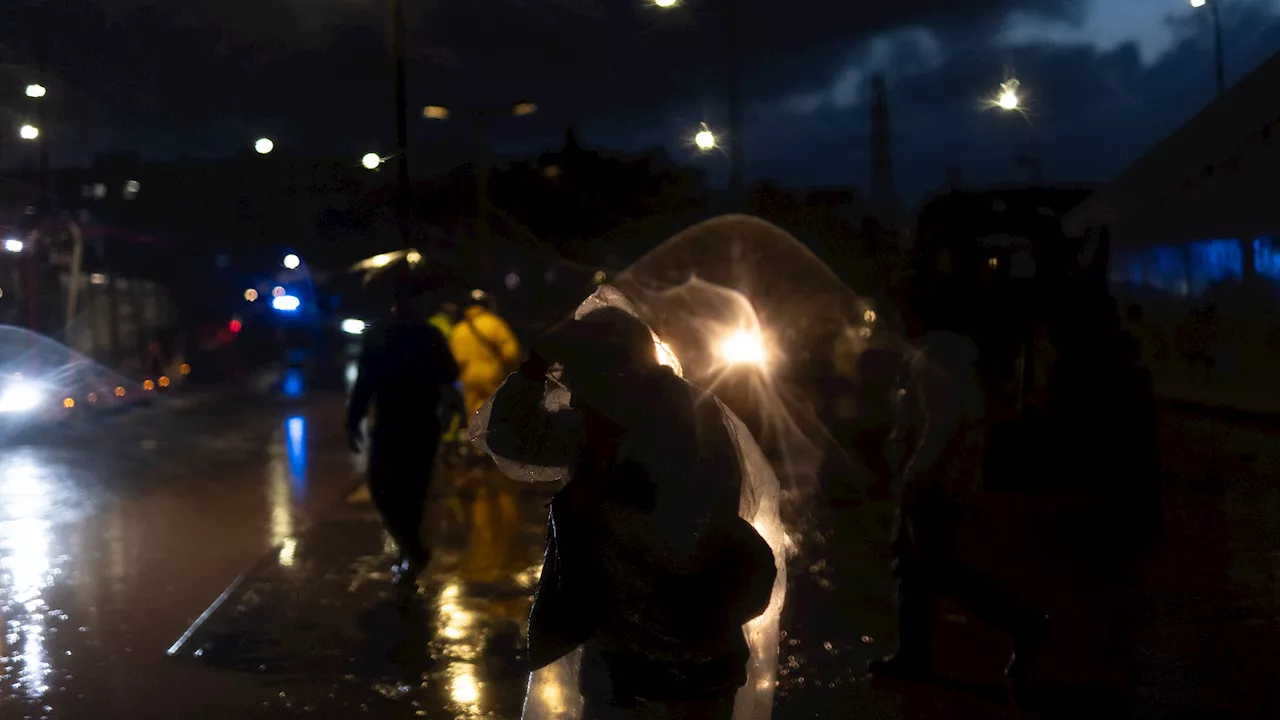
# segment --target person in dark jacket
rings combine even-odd
[[[551,503],[546,559],[529,626],[529,654],[535,671],[584,645],[579,683],[585,704],[583,717],[666,717],[729,718],[737,689],[745,683],[748,649],[742,626],[765,611],[777,569],[769,545],[739,515],[743,478],[736,449],[716,400],[659,364],[649,328],[629,314],[613,308],[593,312],[550,335],[495,395],[486,440],[493,454],[521,463],[568,467],[569,482]],[[549,413],[542,403],[551,366],[563,367],[560,379],[571,393],[571,409]]]
[[[361,425],[372,404],[368,473],[369,491],[401,553],[396,568],[398,582],[413,583],[431,557],[420,536],[425,500],[442,431],[440,408],[445,397],[454,394],[459,371],[444,336],[425,319],[423,291],[410,284],[397,290],[394,322],[374,329],[366,338],[357,378],[348,405],[347,425],[352,451],[358,451],[364,439]]]
[[[933,643],[939,596],[951,597],[980,619],[1006,632],[1014,644],[1014,658],[1006,670],[1011,682],[1026,682],[1048,637],[1048,616],[1021,600],[1014,591],[971,565],[961,554],[958,541],[981,491],[988,458],[988,392],[979,369],[979,348],[967,332],[970,320],[960,292],[940,284],[918,292],[910,321],[920,338],[906,365],[898,432],[908,443],[897,483],[901,496],[898,526],[894,542],[895,572],[899,580],[899,653],[868,665],[872,675],[923,678],[933,677]]]

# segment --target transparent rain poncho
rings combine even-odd
[[[734,214],[703,222],[674,236],[586,299],[574,315],[579,319],[602,307],[620,308],[650,325],[660,360],[696,386],[713,393],[737,452],[742,474],[739,515],[756,528],[773,552],[778,572],[767,611],[745,626],[751,656],[746,684],[736,694],[734,720],[770,717],[777,678],[780,616],[787,589],[786,558],[795,551],[795,532],[784,526],[783,516],[800,514],[818,487],[825,454],[835,446],[814,407],[823,390],[812,382],[850,353],[854,355],[877,340],[874,333],[883,328],[870,304],[858,298],[815,256],[794,237],[766,221]],[[523,718],[530,720],[581,717],[582,700],[578,685],[581,648],[531,675]],[[494,455],[494,461],[506,476],[522,482],[551,482],[565,480],[569,468],[532,466]],[[543,404],[551,412],[569,407],[569,391],[549,381]],[[488,403],[472,420],[471,439],[484,450],[491,407]]]

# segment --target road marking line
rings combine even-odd
[[[244,581],[246,574],[240,574],[224,591],[195,621],[166,652],[167,656],[173,657],[182,647],[219,608]]]

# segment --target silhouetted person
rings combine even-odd
[[[429,319],[430,323],[439,330],[446,340],[449,340],[456,325],[459,319],[459,310],[457,305],[452,302],[445,302],[441,306]]]
[[[465,432],[465,424],[463,417],[465,409],[461,403],[457,403],[445,408],[442,417],[444,428],[443,440],[448,447],[459,441],[459,432]],[[427,321],[439,331],[447,342],[450,342],[454,329],[459,319],[459,309],[456,303],[450,302],[443,302],[440,307]]]
[[[1118,310],[1110,295],[1071,297],[1062,311],[1057,333],[1059,358],[1050,377],[1049,396],[1059,448],[1052,465],[1066,477],[1063,484],[1092,497],[1107,537],[1128,542],[1114,544],[1110,548],[1117,557],[1127,552],[1151,550],[1162,534],[1162,520],[1158,440],[1154,394],[1149,370],[1141,362],[1140,340],[1122,327]]]
[[[659,364],[649,327],[621,310],[601,309],[552,332],[495,396],[485,441],[497,456],[527,464],[568,467],[569,481],[551,503],[546,558],[529,626],[529,653],[535,671],[585,644],[579,682],[585,702],[583,718],[634,717],[730,718],[737,689],[745,683],[748,652],[742,625],[766,610],[776,572],[772,551],[752,526],[739,517],[743,477],[736,449],[717,401]],[[571,409],[549,412],[542,403],[551,364],[563,367],[561,380],[571,393]]]
[[[413,582],[429,560],[431,554],[421,541],[420,530],[426,495],[441,434],[440,408],[443,394],[455,392],[453,385],[459,376],[457,367],[441,333],[425,321],[422,292],[411,287],[399,290],[393,323],[373,329],[366,338],[357,379],[349,403],[347,423],[352,451],[358,451],[362,439],[361,424],[373,400],[374,412],[371,423],[368,479],[371,495],[399,549],[398,581]]]
[[[1022,602],[1011,590],[969,565],[959,554],[958,539],[982,486],[987,450],[987,396],[977,367],[978,347],[964,332],[966,316],[959,290],[948,293],[945,287],[933,286],[918,292],[911,324],[922,336],[907,362],[901,421],[907,425],[905,458],[900,474],[901,507],[894,547],[900,599],[899,625],[900,649],[895,656],[870,664],[872,674],[925,678],[933,677],[933,642],[939,596],[949,596],[982,620],[1006,632],[1013,641],[1015,658],[1007,670],[1011,682],[1025,680],[1047,637],[1047,616]]]
[[[893,397],[901,371],[903,359],[898,353],[882,349],[873,348],[865,351],[858,357],[859,406],[859,419],[853,430],[853,445],[867,465],[873,484],[870,490],[871,497],[887,499],[896,473],[888,452],[893,425]]]

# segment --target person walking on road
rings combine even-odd
[[[428,322],[439,330],[446,340],[450,339],[454,328],[458,321],[458,306],[452,302],[444,302],[438,311],[429,318]]]
[[[471,464],[466,483],[474,493],[471,509],[471,536],[462,565],[462,576],[468,583],[501,587],[514,575],[511,567],[515,534],[520,521],[514,485],[504,478],[481,471],[485,464],[480,453],[468,445],[462,448],[465,463]],[[465,437],[470,420],[496,391],[508,373],[520,360],[520,345],[511,328],[496,312],[496,300],[487,293],[477,290],[471,293],[473,304],[467,308],[453,330],[450,340],[450,347],[459,366],[465,415],[460,434]]]
[[[468,420],[476,413],[487,399],[493,395],[507,375],[519,362],[521,354],[520,344],[508,324],[497,314],[495,300],[487,293],[477,290],[472,293],[473,304],[466,309],[461,319],[454,327],[449,344],[459,369]]]
[[[351,449],[358,452],[364,439],[361,425],[372,402],[374,409],[371,425],[368,470],[369,491],[401,553],[395,569],[398,583],[411,584],[430,559],[430,553],[422,541],[420,533],[426,495],[442,430],[440,413],[443,400],[455,390],[459,370],[442,334],[427,322],[422,289],[410,280],[397,290],[394,322],[373,330],[366,338],[357,379],[349,401],[347,423]]]
[[[958,306],[957,294],[930,287],[931,298],[917,298],[916,328],[925,330],[917,347],[908,358],[900,421],[906,428],[907,450],[897,483],[902,497],[895,543],[895,572],[899,580],[899,653],[869,665],[871,674],[927,679],[933,676],[933,641],[939,595],[951,597],[980,619],[1006,632],[1012,638],[1015,657],[1005,672],[1015,686],[1027,678],[1048,635],[1048,617],[1020,600],[1011,590],[969,565],[959,553],[958,539],[982,487],[983,468],[987,460],[987,399],[977,366],[978,346],[962,332],[965,311]]]

